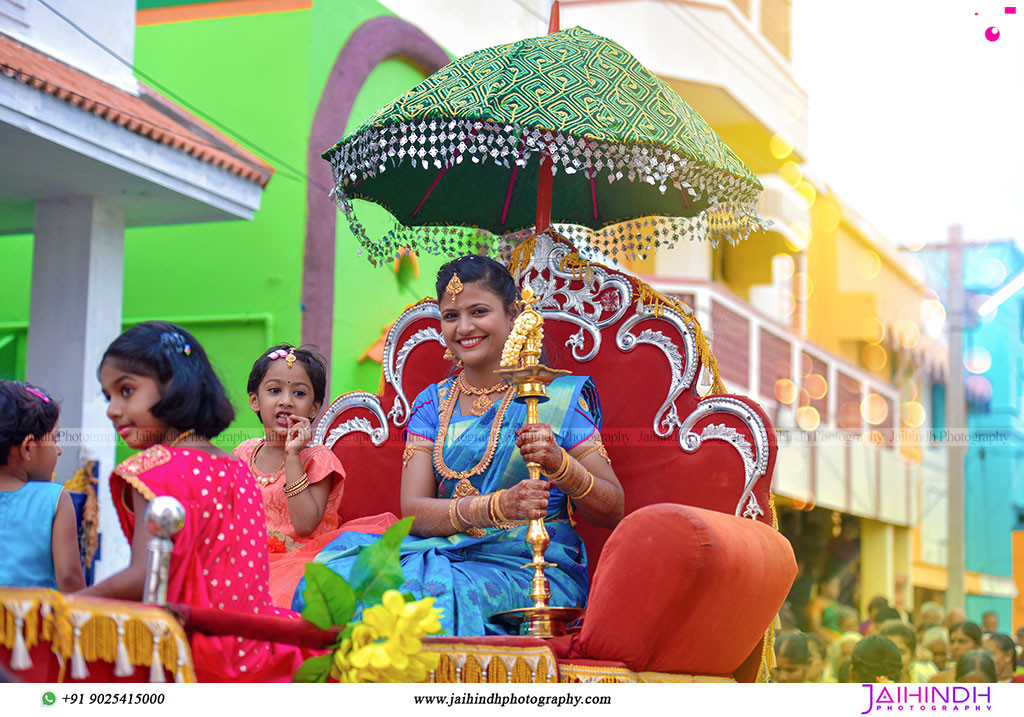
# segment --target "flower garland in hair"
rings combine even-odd
[[[399,546],[411,527],[412,521],[410,516],[393,525],[379,540],[361,551],[351,572],[352,584],[323,565],[315,563],[306,565],[303,617],[322,629],[342,627],[328,654],[306,660],[293,675],[293,682],[325,682],[331,679],[341,682],[421,682],[438,666],[439,654],[423,651],[422,637],[441,632],[440,618],[442,611],[434,606],[432,597],[416,600],[398,591],[404,582],[398,557]],[[365,606],[360,620],[352,621],[358,604]]]

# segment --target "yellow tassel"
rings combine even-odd
[[[64,483],[64,488],[70,492],[85,494],[86,500],[83,507],[82,524],[85,535],[85,567],[91,567],[98,548],[98,528],[99,524],[98,509],[98,500],[95,486],[99,482],[93,475],[95,461],[88,461],[72,478]]]
[[[574,278],[583,281],[588,284],[593,283],[593,267],[601,265],[583,260],[578,253],[574,252],[566,255],[560,262],[559,267],[560,271],[571,270]]]
[[[534,234],[514,248],[511,254],[508,267],[510,274],[518,280],[521,273],[529,266],[536,244],[536,234]]]
[[[761,659],[755,680],[758,682],[768,682],[776,664],[774,650],[774,640],[778,619],[777,615],[766,632],[764,638],[762,645],[762,652]],[[778,526],[777,513],[773,494],[770,490],[769,495],[769,504],[773,529],[778,530]]]
[[[52,590],[30,590],[15,588],[0,588],[0,644],[12,650],[19,641],[18,660],[36,644],[48,642],[60,665],[61,674],[65,673],[70,659],[71,678],[87,679],[89,663],[100,661],[114,663],[116,673],[120,676],[134,672],[135,666],[152,666],[153,655],[157,655],[157,667],[162,678],[164,669],[176,672],[176,678],[188,682],[194,681],[194,672],[184,633],[178,624],[157,608],[129,607],[103,601],[81,601]],[[9,606],[15,602],[30,601],[33,606],[21,617],[20,630],[16,630],[16,616]],[[160,630],[160,638],[154,643],[155,630]],[[160,623],[162,627],[152,628],[151,623]]]
[[[662,317],[666,305],[675,310],[689,327],[693,333],[698,354],[704,367],[710,371],[712,376],[712,387],[702,398],[715,394],[726,394],[726,389],[720,377],[716,359],[697,320],[683,303],[674,298],[666,297],[639,279],[634,279],[638,287],[638,296],[637,303],[639,307],[646,305],[650,307],[655,317]]]
[[[71,615],[71,621],[73,629],[73,644],[71,658],[71,673],[72,679],[83,680],[87,678],[89,674],[84,656],[82,651],[81,640],[81,631],[84,625],[91,620],[91,613],[83,611],[74,611]]]
[[[32,667],[32,662],[29,654],[24,635],[25,627],[25,617],[34,606],[34,602],[30,600],[5,602],[6,609],[14,615],[14,641],[10,665],[12,670],[19,671],[26,670]]]

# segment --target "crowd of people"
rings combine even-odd
[[[965,611],[956,607],[947,611],[933,601],[921,604],[916,620],[890,605],[886,598],[879,596],[869,602],[867,619],[862,622],[856,609],[846,605],[835,605],[834,616],[808,621],[816,628],[804,633],[796,628],[791,611],[786,606],[780,614],[783,629],[775,637],[776,664],[772,681],[794,683],[872,683],[879,682],[912,683],[1024,682],[1024,626],[1012,637],[998,631],[998,613],[984,612],[981,625],[968,620]]]

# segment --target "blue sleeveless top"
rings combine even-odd
[[[37,586],[57,589],[51,543],[53,523],[63,485],[59,483],[30,481],[16,491],[0,492],[0,547],[0,585],[27,587]]]

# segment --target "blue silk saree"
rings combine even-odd
[[[487,528],[481,538],[459,533],[446,537],[407,537],[402,544],[400,559],[406,583],[402,588],[418,599],[430,595],[444,612],[440,622],[448,635],[507,635],[506,628],[490,620],[494,613],[528,606],[532,571],[521,568],[532,559],[531,548],[523,541],[528,527],[524,524],[509,529]],[[570,522],[568,498],[552,485],[545,522],[551,541],[544,558],[557,566],[547,570],[552,606],[583,606],[586,600],[588,577],[584,544]],[[548,387],[549,400],[539,405],[539,421],[551,425],[559,445],[567,450],[590,437],[601,425],[600,403],[593,382],[586,376],[561,376]],[[468,479],[481,495],[509,488],[529,476],[515,443],[515,433],[526,421],[526,406],[512,401],[507,405],[501,423],[492,460],[482,472]],[[443,456],[445,465],[456,473],[473,468],[485,456],[492,427],[501,407],[497,401],[480,417],[460,415],[456,407],[444,435]],[[454,379],[429,386],[417,397],[407,431],[435,441],[440,429],[441,408],[452,394]],[[326,546],[314,559],[347,579],[361,548],[376,541],[380,536],[347,531]],[[437,498],[451,498],[458,480],[437,474]],[[300,583],[293,599],[293,609],[302,611],[305,581]]]

